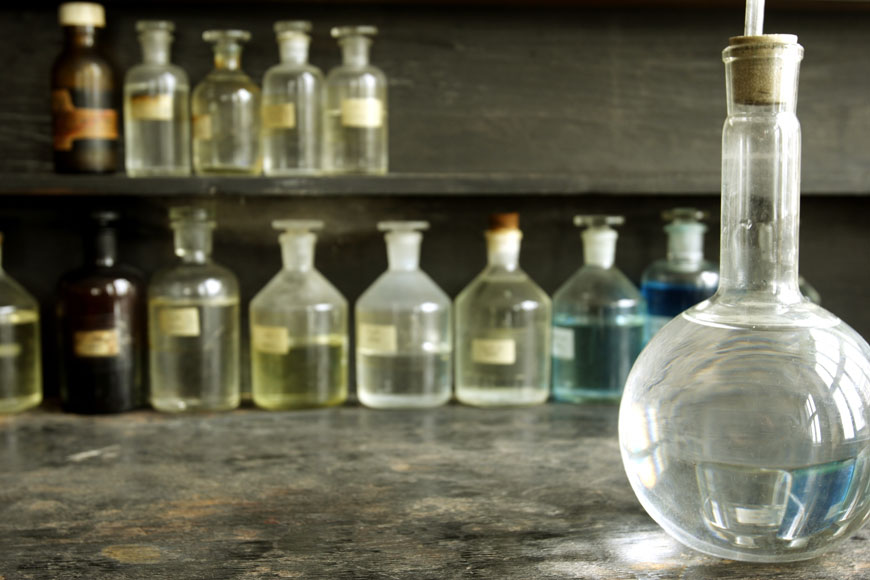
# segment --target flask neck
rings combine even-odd
[[[700,266],[704,259],[703,245],[706,226],[699,223],[686,223],[680,224],[674,223],[664,227],[668,237],[667,258],[668,262],[678,269],[693,270]]]
[[[312,233],[284,233],[280,237],[283,265],[284,270],[296,272],[307,272],[313,270],[316,236]]]
[[[610,228],[589,228],[581,233],[583,242],[584,258],[585,265],[596,266],[605,269],[611,268],[615,262],[616,243],[618,236],[617,232]]]
[[[362,67],[369,65],[369,53],[372,42],[370,38],[363,36],[351,36],[343,38],[340,42],[343,60],[343,64],[347,66]]]
[[[220,70],[224,70],[235,71],[240,70],[241,66],[242,46],[237,42],[229,40],[223,40],[215,43],[213,48],[214,52],[214,61],[215,69]]]
[[[64,40],[66,48],[93,48],[96,44],[97,31],[96,27],[90,26],[64,26]]]
[[[102,267],[111,267],[117,262],[117,242],[116,231],[112,228],[102,227],[95,230],[86,245],[85,250],[85,255],[87,263]]]
[[[170,60],[172,39],[171,34],[167,31],[160,30],[158,31],[148,31],[141,33],[139,38],[143,56],[143,62],[147,64],[162,65],[169,64]]]
[[[212,225],[208,223],[178,223],[173,225],[175,237],[175,253],[184,263],[204,263],[209,260],[212,250]]]
[[[420,250],[422,239],[422,234],[414,231],[392,231],[385,235],[387,247],[388,263],[389,270],[394,271],[414,271],[419,269]]]
[[[308,58],[310,39],[304,35],[293,35],[291,37],[279,40],[279,49],[281,62],[285,64],[302,65],[308,63]]]
[[[495,267],[502,268],[509,271],[513,271],[519,269],[519,257],[521,244],[522,234],[519,230],[486,231],[487,247],[488,267]]]

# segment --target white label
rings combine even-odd
[[[108,329],[106,330],[84,331],[75,332],[74,337],[74,351],[76,356],[89,358],[90,357],[110,357],[117,356],[120,352],[120,339],[118,329]]]
[[[134,119],[147,120],[172,121],[173,117],[173,94],[161,94],[159,95],[141,95],[132,97],[130,102],[131,108],[131,115]]]
[[[342,125],[346,127],[361,128],[377,128],[382,126],[383,122],[383,107],[382,103],[378,98],[350,98],[342,100],[341,109],[341,113]]]
[[[513,365],[516,361],[516,342],[512,339],[474,339],[472,342],[472,358],[473,362],[484,364],[503,365]]]
[[[290,349],[290,344],[289,329],[285,327],[265,326],[261,326],[257,325],[252,328],[252,338],[254,349],[269,354],[283,355],[288,353]]]
[[[294,103],[282,103],[278,104],[273,104],[263,105],[262,114],[263,129],[292,129],[296,127],[296,109]]]
[[[200,335],[200,327],[199,312],[197,308],[193,307],[186,307],[184,308],[165,308],[160,311],[159,316],[159,322],[160,328],[163,333],[171,336],[188,337],[196,337]]]
[[[389,325],[361,324],[359,328],[359,335],[358,337],[360,349],[373,353],[392,354],[397,353],[397,331],[395,326]]]
[[[768,526],[781,524],[783,515],[783,511],[782,507],[774,506],[759,506],[757,507],[735,507],[735,515],[738,522],[743,524],[756,525],[764,525]]]
[[[19,356],[21,352],[21,348],[20,344],[16,343],[2,343],[0,346],[0,358],[8,358],[15,357]]]
[[[554,327],[552,334],[552,353],[555,358],[567,360],[574,360],[575,356],[574,333],[571,329],[559,327]]]
[[[193,115],[193,138],[200,140],[208,140],[212,139],[212,129],[211,116],[207,114]]]

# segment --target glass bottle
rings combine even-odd
[[[192,97],[193,141],[193,160],[195,172],[199,175],[257,175],[261,170],[260,133],[260,89],[241,69],[242,44],[250,39],[250,33],[242,30],[210,30],[203,33],[203,40],[214,44],[214,68],[195,88]]]
[[[557,290],[554,296],[553,334],[552,338],[553,382],[553,395],[557,401],[577,403],[589,401],[614,402],[619,401],[629,371],[645,343],[646,309],[645,301],[635,286],[614,264],[618,233],[609,226],[625,223],[623,216],[575,216],[574,223],[579,227],[588,226],[582,234],[585,264]]]
[[[101,53],[98,43],[97,29],[105,27],[105,15],[102,5],[88,2],[69,2],[59,6],[59,21],[64,30],[64,48],[54,63],[51,76],[54,166],[57,173],[110,173],[116,171],[118,163],[118,116],[114,100],[115,95],[114,74],[111,66]]]
[[[321,171],[323,149],[322,138],[323,116],[322,112],[323,88],[323,75],[318,68],[308,63],[311,23],[303,21],[283,21],[275,23],[274,27],[280,50],[281,63],[270,68],[263,77],[262,132],[263,166],[265,175],[313,174]]]
[[[325,162],[327,171],[338,173],[383,174],[388,171],[388,147],[387,82],[384,73],[379,69],[369,64],[369,52],[372,42],[371,37],[377,34],[377,28],[373,26],[345,26],[332,29],[332,36],[337,39],[342,51],[343,63],[329,72],[327,79]]]
[[[284,231],[279,238],[282,250],[283,268],[250,302],[252,393],[255,404],[266,409],[308,408],[338,405],[346,401],[348,388],[347,367],[348,352],[347,302],[337,289],[314,267],[315,235],[313,231],[322,228],[324,222],[304,220],[278,220],[273,222],[273,228]]]
[[[175,251],[179,261],[154,275],[148,289],[148,327],[150,351],[150,403],[159,411],[229,410],[238,406],[240,400],[239,371],[239,292],[237,280],[233,273],[212,261],[212,231],[215,226],[212,212],[196,207],[178,207],[170,209],[170,221],[175,234]]]
[[[665,530],[689,547],[723,558],[762,562],[784,562],[811,558],[849,537],[868,518],[870,503],[870,347],[864,339],[834,315],[805,299],[798,289],[798,251],[800,164],[800,127],[796,114],[798,67],[804,51],[792,34],[734,37],[724,52],[728,93],[728,115],[723,132],[721,269],[719,289],[713,298],[689,309],[660,331],[641,354],[628,379],[619,416],[620,447],[627,474],[642,505]]]
[[[78,413],[117,413],[140,407],[144,402],[143,382],[144,306],[144,285],[138,272],[117,263],[117,247],[115,226],[119,215],[111,211],[93,214],[85,248],[85,265],[64,275],[59,282],[57,310],[61,349],[61,399],[65,410]]]
[[[798,280],[799,288],[802,294],[806,297],[812,302],[816,304],[821,304],[821,295],[803,276],[799,276]]]
[[[673,318],[690,307],[712,296],[718,287],[719,274],[717,265],[704,259],[703,245],[706,226],[699,221],[707,216],[706,212],[691,208],[676,208],[662,213],[663,220],[670,222],[664,229],[668,237],[667,259],[654,261],[644,272],[641,281],[641,292],[647,302],[649,313],[649,327],[648,336],[652,336]]]
[[[549,395],[550,381],[550,345],[551,301],[545,292],[535,284],[518,265],[522,233],[519,229],[519,216],[515,213],[491,215],[489,229],[486,233],[488,265],[457,297],[455,306],[456,314],[456,396],[461,403],[480,406],[523,405],[543,403]]]
[[[419,267],[420,247],[423,238],[420,230],[428,229],[428,221],[386,221],[378,223],[378,229],[385,232],[389,268],[360,296],[355,308],[356,330],[357,394],[363,405],[376,408],[434,407],[446,403],[451,395],[451,301],[441,288]]]
[[[42,400],[42,377],[39,308],[38,301],[4,271],[0,262],[0,413],[16,413],[39,405]],[[0,256],[2,256],[2,247],[3,237],[0,233]]]
[[[169,176],[185,176],[190,174],[190,132],[189,87],[188,77],[183,69],[170,63],[170,47],[173,40],[174,23],[167,21],[142,20],[136,24],[143,55],[143,62],[129,69],[126,75],[124,87],[124,113],[126,169],[128,175],[134,177]]]

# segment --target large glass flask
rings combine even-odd
[[[623,224],[623,216],[591,216],[575,216],[574,225],[588,228],[582,233],[585,264],[554,293],[554,309],[552,342],[553,378],[553,396],[558,401],[578,403],[590,401],[609,402],[619,401],[628,373],[645,343],[646,307],[644,300],[636,287],[614,264],[616,250],[617,232],[609,226]]]
[[[433,407],[446,403],[451,395],[451,301],[441,288],[418,266],[422,236],[420,230],[428,229],[428,223],[420,221],[390,221],[378,223],[378,230],[385,231],[389,268],[360,296],[355,308],[356,322],[357,395],[362,403],[370,407],[391,408]]]
[[[237,280],[233,273],[211,261],[212,233],[215,223],[210,211],[194,207],[177,207],[170,210],[170,220],[175,236],[176,263],[154,274],[148,289],[148,332],[150,351],[150,402],[156,410],[172,412],[206,410],[213,411],[234,409],[240,401],[239,371],[239,293]]]
[[[250,33],[242,30],[210,30],[203,33],[203,40],[214,44],[214,68],[196,87],[192,95],[193,143],[193,160],[195,173],[202,175],[257,175],[261,170],[260,133],[260,89],[241,68],[242,44],[250,39]]]
[[[281,63],[270,68],[266,73],[263,80],[262,111],[262,141],[264,174],[269,175],[285,175],[318,173],[322,167],[322,125],[323,75],[318,68],[308,63],[311,23],[303,21],[284,21],[275,23],[274,27],[280,50]]]
[[[134,177],[167,176],[184,176],[190,174],[190,136],[189,81],[184,70],[170,62],[170,48],[173,38],[174,25],[171,21],[138,21],[136,26],[143,54],[143,62],[131,68],[127,73],[124,86],[124,115],[126,170],[127,174]]]
[[[865,340],[836,317],[801,296],[798,286],[800,127],[795,113],[799,63],[804,52],[794,35],[765,35],[734,37],[724,53],[728,83],[728,115],[723,132],[721,262],[720,286],[713,298],[689,309],[664,327],[641,354],[628,379],[619,416],[620,443],[625,469],[637,496],[650,515],[671,535],[694,549],[723,558],[763,562],[783,562],[815,557],[859,528],[870,513],[870,350]]]
[[[280,236],[284,268],[255,296],[250,305],[252,388],[253,399],[258,406],[268,409],[310,408],[342,404],[347,398],[347,363],[348,355],[347,302],[339,292],[314,266],[315,230],[322,228],[322,222],[305,220],[279,220],[273,222],[274,228],[285,231]]]
[[[551,302],[549,297],[519,266],[521,236],[518,213],[491,215],[489,229],[486,233],[488,262],[486,267],[456,298],[456,394],[459,401],[466,404],[481,406],[526,405],[543,403],[548,398],[550,386],[550,344]]]
[[[372,42],[371,37],[378,33],[374,26],[346,26],[332,29],[332,36],[337,38],[342,50],[343,63],[329,72],[327,80],[325,163],[327,171],[339,173],[380,174],[386,173],[388,168],[388,145],[387,82],[384,73],[379,69],[369,64],[369,52]]]

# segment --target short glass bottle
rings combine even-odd
[[[378,223],[378,229],[385,232],[389,267],[360,297],[355,307],[356,328],[357,394],[362,404],[375,408],[417,408],[438,406],[447,402],[451,395],[451,358],[452,350],[451,327],[451,301],[441,288],[419,267],[420,249],[422,238],[420,231],[428,228],[428,221],[387,221]]]
[[[43,396],[41,354],[39,305],[35,298],[5,272],[0,261],[0,414],[20,412],[39,405]],[[0,256],[2,256],[3,237],[0,233]]]
[[[151,280],[148,291],[148,327],[150,351],[150,403],[156,410],[169,412],[230,410],[240,403],[239,367],[239,290],[235,274],[212,261],[212,233],[215,223],[211,212],[203,208],[178,207],[170,209],[170,221],[175,233],[175,250],[178,260],[175,264],[156,273]]]
[[[342,404],[346,400],[348,391],[348,334],[347,301],[333,285],[314,267],[315,231],[323,227],[323,222],[308,220],[278,220],[273,222],[273,228],[284,231],[280,237],[284,267],[250,302],[252,388],[253,400],[257,406],[272,410],[322,407]]]
[[[574,217],[575,226],[588,228],[582,233],[585,264],[554,293],[553,343],[553,395],[557,401],[574,403],[589,402],[618,402],[627,377],[635,360],[645,344],[646,328],[646,304],[637,287],[614,265],[618,233],[609,226],[625,223],[622,216],[589,215]]]
[[[332,29],[332,37],[337,38],[342,51],[343,63],[329,72],[327,79],[325,162],[327,171],[336,173],[385,174],[388,170],[388,132],[387,81],[383,71],[369,64],[369,52],[372,42],[371,37],[377,34],[377,28],[373,26],[345,26]]]
[[[272,176],[319,173],[322,169],[323,141],[323,117],[322,108],[324,85],[323,76],[320,69],[308,63],[311,23],[303,21],[282,21],[275,23],[274,27],[280,50],[281,63],[270,68],[263,77],[262,114],[262,145],[264,174]]]
[[[92,215],[85,246],[85,265],[63,276],[59,282],[57,310],[61,349],[61,400],[65,411],[88,414],[125,412],[144,405],[143,375],[145,290],[141,275],[131,268],[117,263],[117,246],[115,225],[120,217],[115,212],[98,212]]]
[[[136,24],[143,55],[143,62],[130,68],[126,75],[124,87],[124,115],[126,171],[130,177],[185,176],[191,173],[190,150],[190,128],[189,81],[184,70],[170,62],[170,47],[173,40],[174,23],[167,21],[142,20]]]
[[[550,388],[550,330],[552,311],[550,298],[519,266],[521,236],[518,213],[492,215],[487,233],[488,266],[457,296],[455,307],[456,317],[455,383],[457,400],[465,404],[480,406],[530,405],[546,402]]]
[[[213,43],[215,68],[196,86],[192,94],[193,144],[193,162],[195,172],[199,175],[258,175],[261,171],[260,130],[260,89],[241,68],[242,44],[250,39],[250,33],[242,30],[210,30],[203,33],[203,41]]]
[[[718,265],[704,259],[703,246],[706,227],[700,220],[707,217],[707,213],[693,208],[676,208],[662,213],[663,220],[670,222],[664,229],[668,237],[667,259],[654,261],[644,272],[641,279],[641,291],[647,303],[649,318],[648,337],[652,336],[673,318],[692,306],[711,297],[717,289],[719,278]]]

